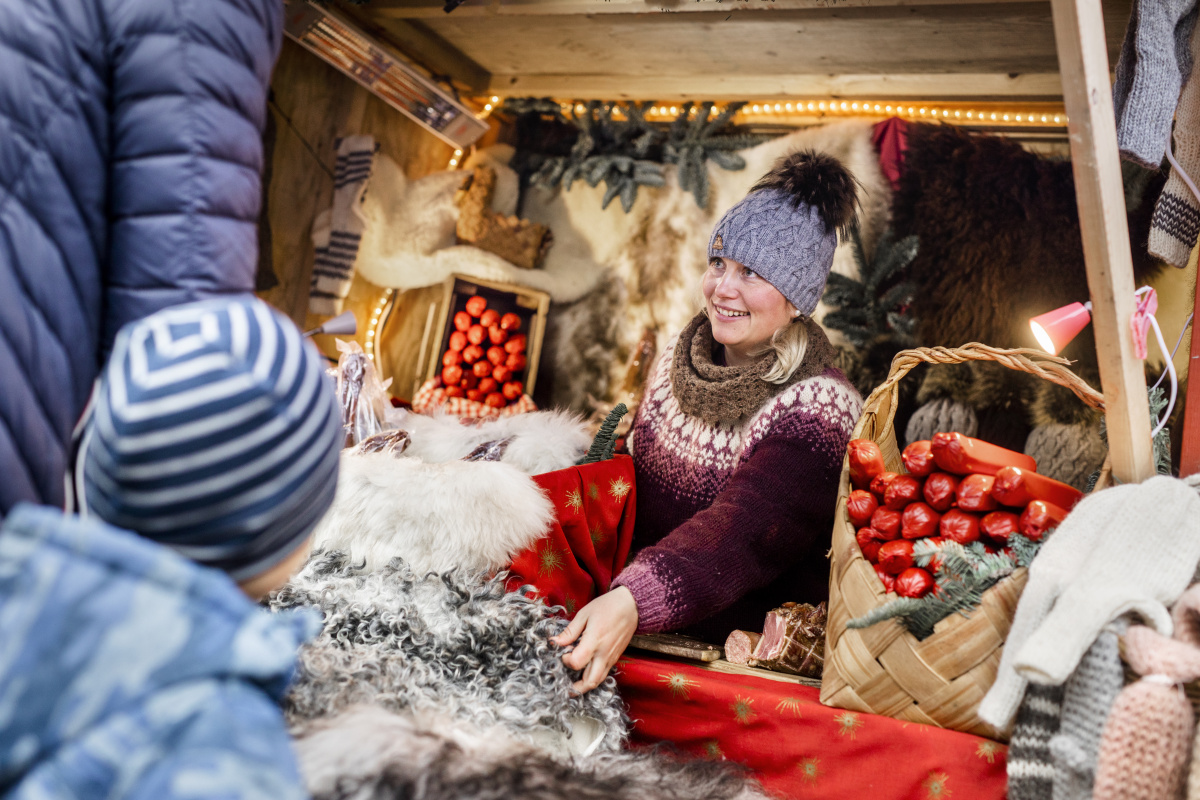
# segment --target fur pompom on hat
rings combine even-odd
[[[767,280],[804,316],[811,315],[816,308],[832,265],[838,232],[852,223],[857,202],[855,178],[837,159],[829,155],[807,150],[793,153],[780,160],[774,168],[756,183],[749,194],[726,213],[715,227],[709,241],[708,258],[725,257],[741,263]]]

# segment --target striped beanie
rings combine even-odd
[[[253,297],[205,301],[172,307],[122,328],[96,390],[92,414],[83,438],[81,463],[84,512],[163,544],[191,560],[222,570],[242,582],[276,565],[303,543],[334,499],[340,449],[345,441],[333,387],[325,373],[323,360],[288,319]]]

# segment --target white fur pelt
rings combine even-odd
[[[488,442],[511,439],[500,461],[531,476],[566,468],[576,463],[587,451],[592,439],[586,423],[577,415],[563,411],[540,411],[481,421],[477,424],[463,425],[457,417],[440,413],[422,414],[399,412],[389,416],[389,423],[408,431],[412,440],[404,454],[433,464],[464,458],[480,445]]]
[[[662,751],[610,753],[581,758],[556,758],[512,738],[502,730],[471,729],[437,717],[390,713],[379,708],[356,707],[337,717],[308,726],[294,743],[305,783],[314,800],[696,800],[758,800],[767,798],[758,785],[729,764],[671,756]]]
[[[385,453],[343,452],[334,502],[313,533],[313,549],[341,550],[370,570],[380,569],[396,558],[404,559],[417,574],[461,569],[469,571],[493,571],[509,565],[515,555],[528,548],[547,531],[554,518],[554,507],[528,475],[505,463],[452,461],[436,464]]]
[[[601,750],[618,750],[628,733],[628,720],[611,676],[592,692],[574,696],[570,686],[579,678],[560,661],[565,650],[549,641],[567,625],[557,611],[518,592],[506,593],[503,577],[486,579],[459,571],[418,576],[400,561],[373,573],[351,565],[344,553],[316,553],[297,576],[269,599],[272,610],[307,605],[324,612],[324,632],[300,650],[296,678],[285,701],[285,712],[291,725],[338,713],[350,705],[367,703],[394,710],[435,711],[485,729],[500,726],[532,741],[536,734],[552,732],[560,744],[582,729],[592,741],[589,746]],[[581,749],[564,746],[551,749],[567,753]]]

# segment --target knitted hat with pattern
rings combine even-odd
[[[167,309],[122,328],[97,387],[92,415],[84,434],[81,461],[85,512],[168,546],[189,559],[226,571],[235,580],[244,581],[279,563],[306,539],[333,499],[343,435],[333,387],[326,375],[321,357],[288,319],[252,297],[197,302]]]
[[[812,151],[800,151],[785,157],[752,188],[751,192],[724,215],[712,232],[708,247],[708,258],[725,257],[741,263],[771,283],[802,315],[809,316],[816,309],[832,266],[838,231],[851,222],[856,204],[856,181],[847,169],[834,157]]]

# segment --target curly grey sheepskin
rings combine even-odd
[[[758,785],[728,763],[676,759],[663,752],[650,750],[598,754],[584,758],[554,757],[515,739],[504,730],[473,730],[447,720],[411,714],[397,715],[376,707],[353,707],[340,715],[303,726],[295,748],[308,789],[315,800],[587,800],[767,800]]]
[[[273,610],[311,604],[325,614],[324,630],[317,639],[300,650],[296,679],[284,705],[292,725],[335,714],[350,705],[366,703],[390,709],[435,710],[488,729],[500,725],[515,733],[530,735],[549,729],[568,736],[590,718],[585,728],[604,729],[598,748],[616,751],[627,737],[629,721],[611,675],[599,688],[577,697],[569,691],[575,677],[561,661],[563,649],[547,641],[567,624],[550,608],[519,593],[506,593],[503,577],[484,579],[454,572],[417,577],[398,558],[381,571],[366,572],[349,564],[343,552],[315,553],[302,571],[268,601]]]

